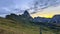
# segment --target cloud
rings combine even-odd
[[[29,2],[32,2],[28,0],[0,0],[0,15],[4,15],[12,13],[16,13],[17,14],[25,12],[23,10],[28,9],[26,8],[30,8],[28,6]],[[21,10],[19,9],[24,9],[22,10]]]
[[[37,7],[33,9],[36,10],[31,14],[33,14],[43,10],[50,7],[55,7],[60,5],[60,0],[33,0],[36,2],[35,5],[34,7],[34,3],[33,4],[34,8],[35,7]],[[36,3],[37,3],[37,4],[36,5]],[[32,6],[32,5],[31,4],[31,6]]]
[[[5,14],[9,14],[9,11],[5,9],[0,9],[0,15]]]
[[[14,5],[14,4],[13,0],[0,0],[0,7],[9,7],[13,5]]]
[[[57,7],[51,7],[44,9],[42,12],[38,12],[30,15],[33,17],[38,17],[36,16],[45,17],[51,17],[57,14],[60,14],[60,6],[55,6]]]
[[[6,15],[6,14],[15,13],[17,14],[23,13],[25,9],[28,9],[33,6],[32,4],[34,3],[32,2],[33,0],[0,0],[0,15],[3,15],[4,14]],[[45,9],[52,6],[54,7],[60,5],[60,0],[40,0],[40,1],[38,1],[39,3],[38,9],[41,9],[42,10],[42,9]],[[37,11],[36,12],[32,10],[31,11],[29,11],[29,13],[36,13]],[[24,9],[22,10],[22,9]],[[35,0],[34,0],[35,1]],[[21,10],[20,9],[21,9]]]
[[[7,14],[10,14],[11,12],[9,8],[14,6],[15,5],[13,0],[0,0],[0,16],[3,16]]]
[[[60,5],[60,0],[36,0],[37,4],[35,5],[39,8],[40,7],[41,8],[53,6],[53,7],[56,6]]]

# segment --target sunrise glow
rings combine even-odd
[[[42,11],[38,12],[34,14],[31,14],[31,15],[33,18],[38,16],[42,17],[51,18],[55,15],[58,14],[60,14],[60,6],[56,7],[51,7],[47,8]]]

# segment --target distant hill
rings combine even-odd
[[[36,22],[40,22],[47,23],[45,22],[49,23],[47,22],[52,18],[48,18],[40,17],[35,17],[33,21]]]
[[[33,19],[28,12],[29,11],[25,11],[24,14],[20,15],[12,14],[6,16],[6,19],[15,20],[13,21],[22,22],[20,21],[24,22],[28,22],[33,20]]]
[[[33,22],[37,22],[48,23],[58,24],[60,27],[59,23],[60,25],[60,15],[58,14],[56,15],[55,15],[51,18],[39,17],[35,17],[33,20]]]
[[[60,24],[60,15],[54,15],[50,22]]]

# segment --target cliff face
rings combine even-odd
[[[32,21],[33,19],[30,15],[26,9],[25,12],[21,15],[25,18],[24,19]]]

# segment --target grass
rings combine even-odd
[[[22,24],[21,22],[19,23],[15,21],[10,20],[2,18],[0,18],[0,34],[40,34],[40,27],[38,26],[30,25]],[[57,31],[53,32],[54,31],[46,27],[42,26],[44,29],[42,29],[42,34],[57,34],[55,32]],[[60,34],[59,32],[58,34]]]
[[[39,30],[38,27],[28,25],[28,26],[23,25],[25,24],[20,24],[16,22],[11,20],[5,19],[0,18],[0,34],[39,34]],[[29,26],[30,26],[30,27],[29,28]]]

